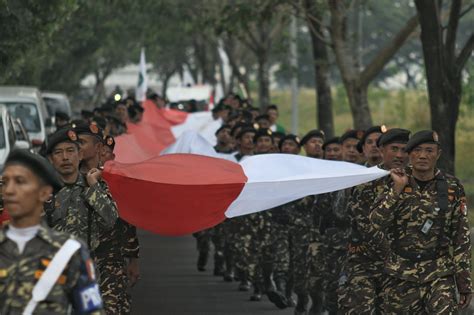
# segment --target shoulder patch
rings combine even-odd
[[[409,193],[413,192],[413,191],[412,187],[408,186],[406,186],[404,190],[405,193]]]
[[[99,289],[98,284],[94,283],[79,290],[76,294],[76,307],[79,309],[80,313],[89,313],[101,309],[103,305]]]

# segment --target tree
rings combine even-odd
[[[348,17],[349,9],[346,5],[346,1],[338,0],[328,0],[329,9],[331,18],[329,31],[331,35],[331,43],[335,57],[348,98],[353,118],[354,127],[358,129],[366,129],[372,125],[372,121],[367,94],[369,85],[391,59],[418,26],[418,20],[417,16],[412,16],[393,38],[383,47],[378,52],[368,64],[364,67],[360,62],[358,56],[358,52],[354,50],[348,35]]]
[[[455,172],[455,135],[462,93],[462,72],[472,54],[474,47],[474,34],[471,29],[469,37],[464,44],[457,49],[457,36],[460,20],[467,12],[473,8],[473,4],[463,10],[461,0],[452,0],[446,28],[443,23],[442,1],[415,0],[416,7],[420,21],[421,31],[420,39],[422,44],[430,106],[432,127],[438,134],[443,152],[439,162],[440,167],[451,173]]]

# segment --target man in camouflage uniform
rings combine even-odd
[[[244,225],[247,229],[248,234],[246,236],[249,242],[244,245],[249,246],[244,249],[244,259],[247,263],[248,269],[248,276],[254,288],[254,292],[250,299],[252,301],[260,301],[263,293],[270,289],[272,285],[271,277],[273,261],[272,244],[272,236],[271,219],[272,215],[271,211],[262,211],[264,212],[253,213],[245,216]],[[274,145],[272,133],[269,129],[261,128],[255,133],[254,139],[255,147],[255,154],[265,154],[270,153],[273,149]]]
[[[365,131],[363,137],[359,142],[357,146],[358,152],[363,154],[365,161],[366,161],[364,165],[368,167],[375,166],[382,162],[382,158],[381,153],[377,144],[377,139],[381,136],[382,132],[382,128],[386,131],[386,126],[372,126]]]
[[[457,178],[436,169],[436,164],[441,153],[437,134],[429,130],[417,132],[406,145],[411,169],[393,169],[390,175],[391,179],[384,188],[374,205],[370,217],[374,227],[383,233],[389,233],[388,238],[390,246],[390,251],[385,261],[385,270],[389,277],[384,293],[384,314],[454,314],[458,308],[465,308],[469,305],[472,295],[472,288],[470,272],[471,249],[466,201],[463,187]],[[460,296],[456,303],[456,288]]]
[[[369,219],[370,210],[376,198],[382,191],[387,182],[387,177],[357,186],[353,191],[348,207],[352,226],[348,257],[344,264],[343,271],[347,278],[346,282],[341,284],[338,301],[340,312],[344,314],[382,314],[383,286],[386,279],[384,272],[384,259],[388,251],[387,244],[382,233],[374,229]],[[408,161],[408,156],[404,149],[409,139],[410,131],[396,128],[389,130],[382,128],[383,133],[377,143],[382,153],[383,162],[379,167],[383,169],[404,168]]]
[[[37,314],[42,315],[69,314],[72,306],[76,314],[101,314],[102,303],[94,272],[94,266],[90,258],[87,247],[70,235],[66,233],[55,231],[42,224],[43,203],[48,200],[53,192],[59,190],[62,185],[53,168],[44,158],[24,150],[16,150],[11,152],[6,162],[3,177],[4,183],[2,187],[4,202],[11,217],[11,224],[0,231],[0,314]],[[70,242],[80,245],[79,249],[73,253],[65,268],[57,277],[47,279],[54,285],[44,299],[36,300],[37,304],[27,311],[27,305],[31,307],[32,292],[38,282],[49,276],[44,272],[53,258],[66,242]]]
[[[320,231],[323,236],[325,245],[324,247],[325,267],[324,291],[326,295],[325,306],[330,314],[336,314],[338,310],[337,301],[339,282],[344,280],[341,276],[342,265],[347,254],[347,249],[350,231],[350,220],[348,210],[348,203],[352,188],[349,188],[319,196],[314,209],[315,215],[319,217]],[[349,130],[341,136],[339,140],[342,150],[342,157],[343,161],[354,163],[358,162],[359,155],[357,151],[357,144],[363,135],[360,131],[354,130]]]

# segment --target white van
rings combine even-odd
[[[46,128],[53,124],[47,112],[46,106],[38,89],[34,87],[12,86],[0,86],[0,104],[5,106],[12,117],[20,119],[28,134],[33,147],[37,150],[46,140]]]
[[[14,126],[14,122],[5,106],[0,105],[0,171],[2,171],[5,162],[11,150],[15,148],[22,149],[29,149],[29,143],[23,140],[17,138]]]

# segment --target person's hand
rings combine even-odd
[[[99,169],[95,168],[91,168],[93,169],[89,170],[86,176],[87,182],[90,187],[94,185],[98,182],[101,177],[102,172]]]
[[[134,287],[137,282],[140,279],[139,262],[138,258],[130,258],[129,262],[126,268],[126,272],[129,279],[129,287]]]
[[[395,168],[397,169],[392,169],[390,172],[391,177],[393,181],[393,188],[397,194],[400,194],[405,187],[408,183],[408,178],[404,170],[399,168]]]
[[[472,293],[460,293],[460,297],[458,307],[461,309],[463,309],[469,306],[472,298]]]

